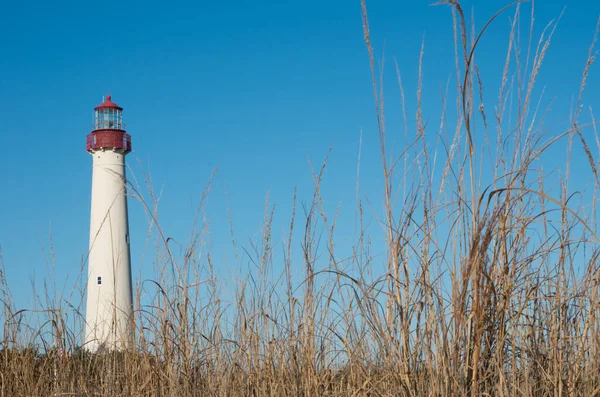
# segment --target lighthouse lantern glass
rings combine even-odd
[[[95,129],[116,129],[121,130],[123,129],[122,118],[122,110],[114,108],[101,108],[95,111]]]

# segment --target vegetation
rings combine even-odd
[[[339,253],[335,240],[337,215],[327,213],[321,191],[326,162],[314,174],[314,194],[303,215],[297,210],[295,196],[281,263],[276,257],[272,231],[273,208],[267,201],[261,242],[248,249],[254,271],[233,288],[234,302],[226,303],[219,278],[215,276],[211,255],[202,251],[207,228],[199,217],[189,243],[177,255],[156,221],[157,200],[151,188],[145,199],[134,184],[129,190],[143,202],[157,236],[157,279],[137,285],[136,342],[130,351],[90,353],[81,348],[80,321],[66,315],[74,311],[48,292],[44,307],[36,311],[47,321],[36,327],[27,322],[27,312],[14,308],[6,282],[2,282],[3,338],[0,342],[0,396],[141,396],[530,396],[600,396],[600,278],[596,210],[600,179],[590,143],[600,146],[594,123],[582,124],[582,96],[595,53],[593,38],[569,129],[549,136],[544,121],[550,110],[543,112],[534,102],[535,83],[556,24],[549,25],[535,46],[532,14],[529,45],[522,51],[518,41],[521,4],[514,4],[498,13],[514,12],[497,104],[492,115],[483,104],[482,81],[474,58],[480,36],[471,33],[460,4],[455,0],[444,1],[452,10],[456,47],[456,125],[447,125],[445,98],[438,132],[426,127],[421,110],[421,78],[417,90],[416,134],[400,155],[391,155],[386,128],[383,92],[369,30],[366,4],[362,2],[364,35],[371,67],[382,160],[384,211],[375,215],[384,231],[385,258],[372,254],[374,243],[364,222],[365,204],[361,199],[357,212],[358,230],[350,255]],[[588,158],[589,168],[576,171],[592,179],[586,191],[570,191],[571,158]],[[561,144],[566,156],[564,169],[545,172],[536,161]],[[384,260],[387,271],[376,275],[372,264]],[[304,268],[302,282],[293,280],[292,269]],[[292,231],[300,225],[304,228],[300,237]],[[404,102],[404,91],[398,71],[399,88]]]

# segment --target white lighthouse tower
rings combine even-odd
[[[87,137],[87,151],[93,156],[93,164],[88,272],[85,347],[91,351],[95,351],[102,345],[109,349],[123,349],[130,344],[133,333],[133,309],[126,183],[125,157],[131,150],[131,137],[126,132],[122,117],[122,108],[112,102],[110,94],[104,102],[95,108],[93,130]]]

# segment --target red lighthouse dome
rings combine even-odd
[[[107,95],[106,98],[105,102],[104,102],[95,108],[94,110],[97,110],[105,108],[121,110],[122,111],[123,109],[116,104],[117,103],[112,102],[111,97],[110,95]]]
[[[126,133],[122,115],[123,108],[114,103],[110,95],[107,95],[106,100],[94,109],[94,116],[93,131],[87,137],[87,151],[91,153],[98,150],[106,150],[121,151],[125,153],[131,152],[131,139],[130,135]]]

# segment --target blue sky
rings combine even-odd
[[[361,196],[373,203],[367,218],[373,223],[382,201],[381,170],[368,56],[363,39],[360,1],[247,1],[185,2],[127,1],[116,4],[81,1],[5,2],[0,13],[0,134],[4,148],[0,161],[0,241],[8,280],[20,308],[31,304],[30,279],[43,280],[48,270],[51,229],[58,284],[70,289],[88,245],[91,158],[85,151],[85,137],[90,131],[93,109],[108,92],[122,108],[134,148],[127,160],[140,181],[142,168],[151,173],[155,189],[163,189],[159,218],[166,235],[187,242],[199,196],[214,167],[219,166],[207,207],[212,235],[209,243],[218,258],[229,249],[229,207],[240,246],[259,233],[267,194],[276,206],[275,243],[280,244],[289,219],[294,185],[298,186],[299,203],[310,201],[313,185],[308,160],[318,166],[333,144],[323,188],[326,205],[332,211],[342,201],[340,241],[347,244],[353,236],[357,157],[362,130]],[[391,62],[396,58],[403,75],[409,119],[414,119],[418,55],[425,40],[423,117],[434,125],[439,124],[440,92],[454,72],[451,13],[449,7],[430,7],[428,1],[371,0],[367,2],[376,55],[380,57],[385,44],[386,87],[391,139],[398,153],[403,145],[398,91]],[[555,98],[556,122],[567,122],[571,100],[576,93],[600,8],[596,2],[550,0],[536,3],[536,35],[567,6],[542,68],[539,87],[546,87],[545,97]],[[478,62],[488,92],[494,100],[506,51],[510,12],[500,17],[483,40]],[[147,225],[141,204],[130,201],[133,273],[137,274],[143,261],[142,253]],[[474,5],[477,28],[507,1],[462,2],[469,14]],[[600,81],[593,67],[584,102],[592,107],[597,100]],[[145,263],[145,277],[151,278],[151,264]],[[530,5],[523,5],[524,15],[529,13]]]

